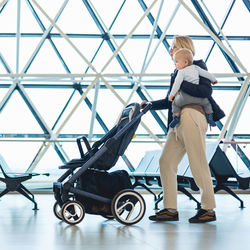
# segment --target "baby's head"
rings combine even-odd
[[[180,48],[182,49],[177,50],[173,56],[174,61],[177,69],[182,69],[193,64],[193,54],[191,50],[184,48]]]

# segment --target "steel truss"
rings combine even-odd
[[[164,0],[152,0],[149,6],[142,0],[137,0],[144,13],[128,34],[111,34],[111,30],[127,1],[122,1],[121,5],[108,28],[97,11],[93,0],[82,0],[83,4],[99,30],[100,34],[80,34],[66,33],[56,24],[70,0],[65,0],[62,4],[54,18],[50,17],[40,5],[38,0],[29,0],[25,1],[41,30],[41,33],[20,33],[21,14],[21,0],[17,0],[17,28],[16,33],[0,33],[0,38],[16,37],[16,67],[15,71],[8,65],[8,61],[0,51],[0,62],[6,71],[0,74],[0,89],[9,89],[0,103],[0,114],[16,90],[20,94],[42,130],[44,134],[27,134],[4,133],[0,134],[1,140],[24,140],[42,141],[41,146],[28,168],[27,172],[33,171],[50,146],[53,146],[60,159],[65,162],[70,158],[63,148],[61,142],[73,140],[78,134],[61,134],[62,130],[78,107],[84,102],[92,113],[90,130],[88,134],[89,139],[93,141],[103,136],[109,129],[95,107],[98,97],[98,90],[109,89],[116,98],[125,106],[135,93],[143,100],[153,100],[149,92],[154,89],[167,91],[170,74],[157,73],[153,74],[146,73],[148,67],[158,48],[162,43],[167,52],[169,48],[168,39],[173,39],[173,35],[168,35],[167,31],[180,7],[184,7],[206,31],[210,35],[189,35],[194,40],[209,40],[214,41],[206,57],[206,62],[217,45],[232,70],[231,74],[216,74],[217,78],[233,78],[237,77],[238,81],[226,81],[213,89],[222,90],[234,90],[239,92],[237,99],[227,119],[225,124],[217,123],[221,133],[217,135],[211,135],[207,138],[219,138],[227,143],[236,139],[250,140],[250,134],[239,135],[233,134],[250,93],[250,74],[237,56],[230,45],[230,41],[237,41],[250,40],[250,36],[224,36],[223,28],[235,4],[235,0],[230,3],[221,24],[217,24],[203,1],[192,0],[195,12],[182,0],[176,1],[176,7],[163,30],[159,25],[158,20],[161,13]],[[48,126],[45,120],[31,100],[26,91],[30,88],[71,89],[72,93],[52,127]],[[27,74],[29,69],[45,41],[48,41],[58,57],[65,71],[65,74]],[[149,41],[141,72],[135,73],[126,56],[122,53],[122,49],[129,39],[145,39]],[[54,42],[52,38],[60,38],[66,41],[87,65],[84,73],[78,74],[73,74]],[[155,135],[144,122],[140,123],[148,133],[137,135],[137,142],[143,142],[157,143],[162,147],[167,131],[165,117],[161,112],[150,111],[163,132]],[[19,69],[20,41],[22,37],[31,38],[38,37],[40,41],[22,70]],[[93,57],[89,61],[76,45],[72,42],[71,38],[90,39],[99,39],[100,43]],[[99,72],[94,66],[95,58],[105,42],[113,54]],[[152,34],[136,34],[136,29],[145,18],[152,24]],[[104,72],[114,58],[115,58],[124,73],[122,74]],[[77,93],[81,96],[66,118],[62,120],[63,115],[72,99]],[[95,120],[99,123],[103,130],[103,134],[93,134],[93,128]],[[126,101],[118,92],[123,89],[132,90],[129,97]],[[10,1],[6,0],[0,3],[0,15],[4,12]],[[240,145],[237,150],[245,162],[249,167],[249,159],[240,149]],[[92,104],[87,95],[91,89],[95,89],[95,98]],[[47,29],[37,11],[38,9],[50,24]],[[152,9],[159,3],[156,18],[152,13]],[[152,49],[152,40],[159,42]],[[249,4],[244,0],[245,6],[249,9]],[[124,156],[125,162],[129,164],[129,160]],[[56,29],[57,33],[51,33],[52,29]],[[116,43],[117,39],[121,40],[120,45]],[[54,130],[59,123],[61,124],[57,130]],[[227,48],[222,41],[227,42]],[[90,69],[95,73],[88,73]],[[211,22],[215,23],[215,28]]]

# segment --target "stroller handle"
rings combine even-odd
[[[152,105],[152,103],[150,102],[146,102],[146,103],[142,105],[142,111],[141,112],[145,114],[147,112],[151,109]]]

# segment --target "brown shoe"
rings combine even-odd
[[[164,210],[161,210],[154,215],[153,215],[148,218],[153,221],[178,221],[179,219],[177,210],[176,212],[171,212],[167,209],[162,209]]]
[[[203,209],[199,209],[197,213],[194,217],[190,218],[189,221],[191,223],[204,223],[214,221],[216,221],[216,216],[214,211],[209,212],[209,211]]]

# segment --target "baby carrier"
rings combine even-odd
[[[108,172],[116,163],[119,157],[123,155],[127,147],[131,141],[140,122],[141,118],[151,107],[151,103],[147,103],[141,111],[139,103],[132,103],[125,107],[117,124],[102,138],[91,146],[85,136],[76,139],[81,158],[72,160],[58,168],[63,169],[67,170],[57,181],[53,183],[53,190],[56,201],[53,210],[56,217],[70,224],[76,224],[82,221],[86,213],[100,215],[108,219],[115,219],[124,224],[129,225],[139,222],[143,218],[145,211],[145,202],[143,198],[139,193],[132,189],[132,185],[128,173],[124,170],[119,170],[112,172]],[[87,149],[87,153],[84,153],[81,142],[83,141]]]

